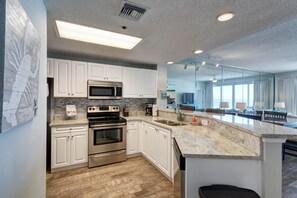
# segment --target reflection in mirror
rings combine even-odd
[[[246,112],[255,112],[256,110],[273,109],[274,99],[274,74],[257,72],[229,66],[213,64],[207,64],[203,65],[202,62],[183,62],[167,66],[167,82],[168,108],[178,108],[182,106],[189,106],[194,107],[196,111],[204,111],[208,108],[224,109],[228,113],[243,111]]]

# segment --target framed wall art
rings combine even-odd
[[[41,40],[35,28],[24,10],[18,0],[5,0],[5,15],[0,18],[6,23],[1,28],[1,32],[4,32],[5,38],[1,38],[0,44],[4,43],[4,52],[2,49],[0,56],[1,56],[0,60],[3,65],[1,68],[0,81],[1,79],[2,92],[0,96],[2,104],[1,113],[1,119],[0,132],[4,132],[8,130],[33,119],[37,112],[38,102],[39,73]]]

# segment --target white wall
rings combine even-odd
[[[46,141],[46,50],[47,41],[46,24],[46,10],[42,0],[19,0],[38,32],[41,38],[41,56],[39,82],[39,87],[38,116],[33,119],[34,120],[0,135],[0,197],[11,198],[40,198],[45,197],[46,187],[46,176],[45,171],[46,153],[45,155]]]

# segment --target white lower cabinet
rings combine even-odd
[[[171,131],[145,122],[133,121],[127,121],[127,155],[135,154],[137,153],[141,153],[154,165],[167,176],[172,179],[172,170],[171,172],[173,160],[171,140],[172,139],[171,135]]]
[[[170,131],[150,124],[144,123],[142,125],[142,137],[143,149],[143,153],[145,156],[147,158],[156,166],[166,175],[170,178],[171,178],[171,165],[172,161],[171,148],[171,133]]]
[[[51,139],[51,169],[54,169],[88,162],[88,125],[75,125],[71,126],[66,126],[52,127],[51,132],[52,132]]]
[[[135,154],[139,152],[138,147],[138,122],[136,121],[129,121],[127,124],[127,146],[126,151],[127,149],[127,155]]]

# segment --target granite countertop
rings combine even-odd
[[[173,129],[173,134],[180,149],[184,157],[190,157],[211,158],[234,159],[261,159],[261,156],[254,153],[223,136],[206,126],[183,126]]]
[[[145,116],[131,116],[127,117],[123,117],[128,121],[144,121],[148,123],[153,124],[160,127],[171,130],[177,128],[175,127],[180,127],[178,126],[172,126],[165,124],[161,124],[163,123],[156,122],[156,120],[167,120],[179,123],[188,124],[190,123],[188,122],[184,122],[173,120],[167,118],[161,117],[157,116],[159,117]]]
[[[74,125],[83,124],[87,124],[89,123],[87,118],[86,115],[87,114],[78,114],[78,118],[76,119],[65,119],[65,115],[61,114],[57,114],[54,116],[54,120],[51,121],[49,125],[50,127],[59,126]]]
[[[54,120],[48,125],[51,127],[58,126],[73,125],[84,124],[88,124],[88,119],[86,118],[77,118],[79,119],[65,120]]]
[[[191,157],[210,158],[233,159],[261,159],[261,156],[254,153],[223,136],[206,126],[192,126],[188,123],[184,126],[168,126],[168,125],[156,122],[156,120],[169,120],[166,118],[161,117],[141,116],[132,116],[130,117],[124,117],[129,121],[143,121],[171,130],[184,157]]]
[[[183,114],[190,116],[194,115],[205,118],[212,119],[232,127],[234,127],[241,130],[258,137],[269,138],[286,138],[297,137],[297,129],[287,127],[273,124],[271,123],[263,122],[255,120],[237,116],[231,115],[226,115],[228,114],[222,115],[217,114],[202,112],[191,112],[183,111]],[[166,110],[160,110],[166,112],[168,111]]]
[[[207,115],[208,117],[210,116],[211,118],[230,126],[236,127],[242,130],[245,130],[245,132],[252,134],[259,137],[268,138],[287,138],[297,136],[297,131],[296,129],[278,125],[270,123],[258,121],[256,120],[230,115],[217,115],[213,114],[211,115]],[[196,113],[196,115],[200,115],[205,116],[206,113]]]

